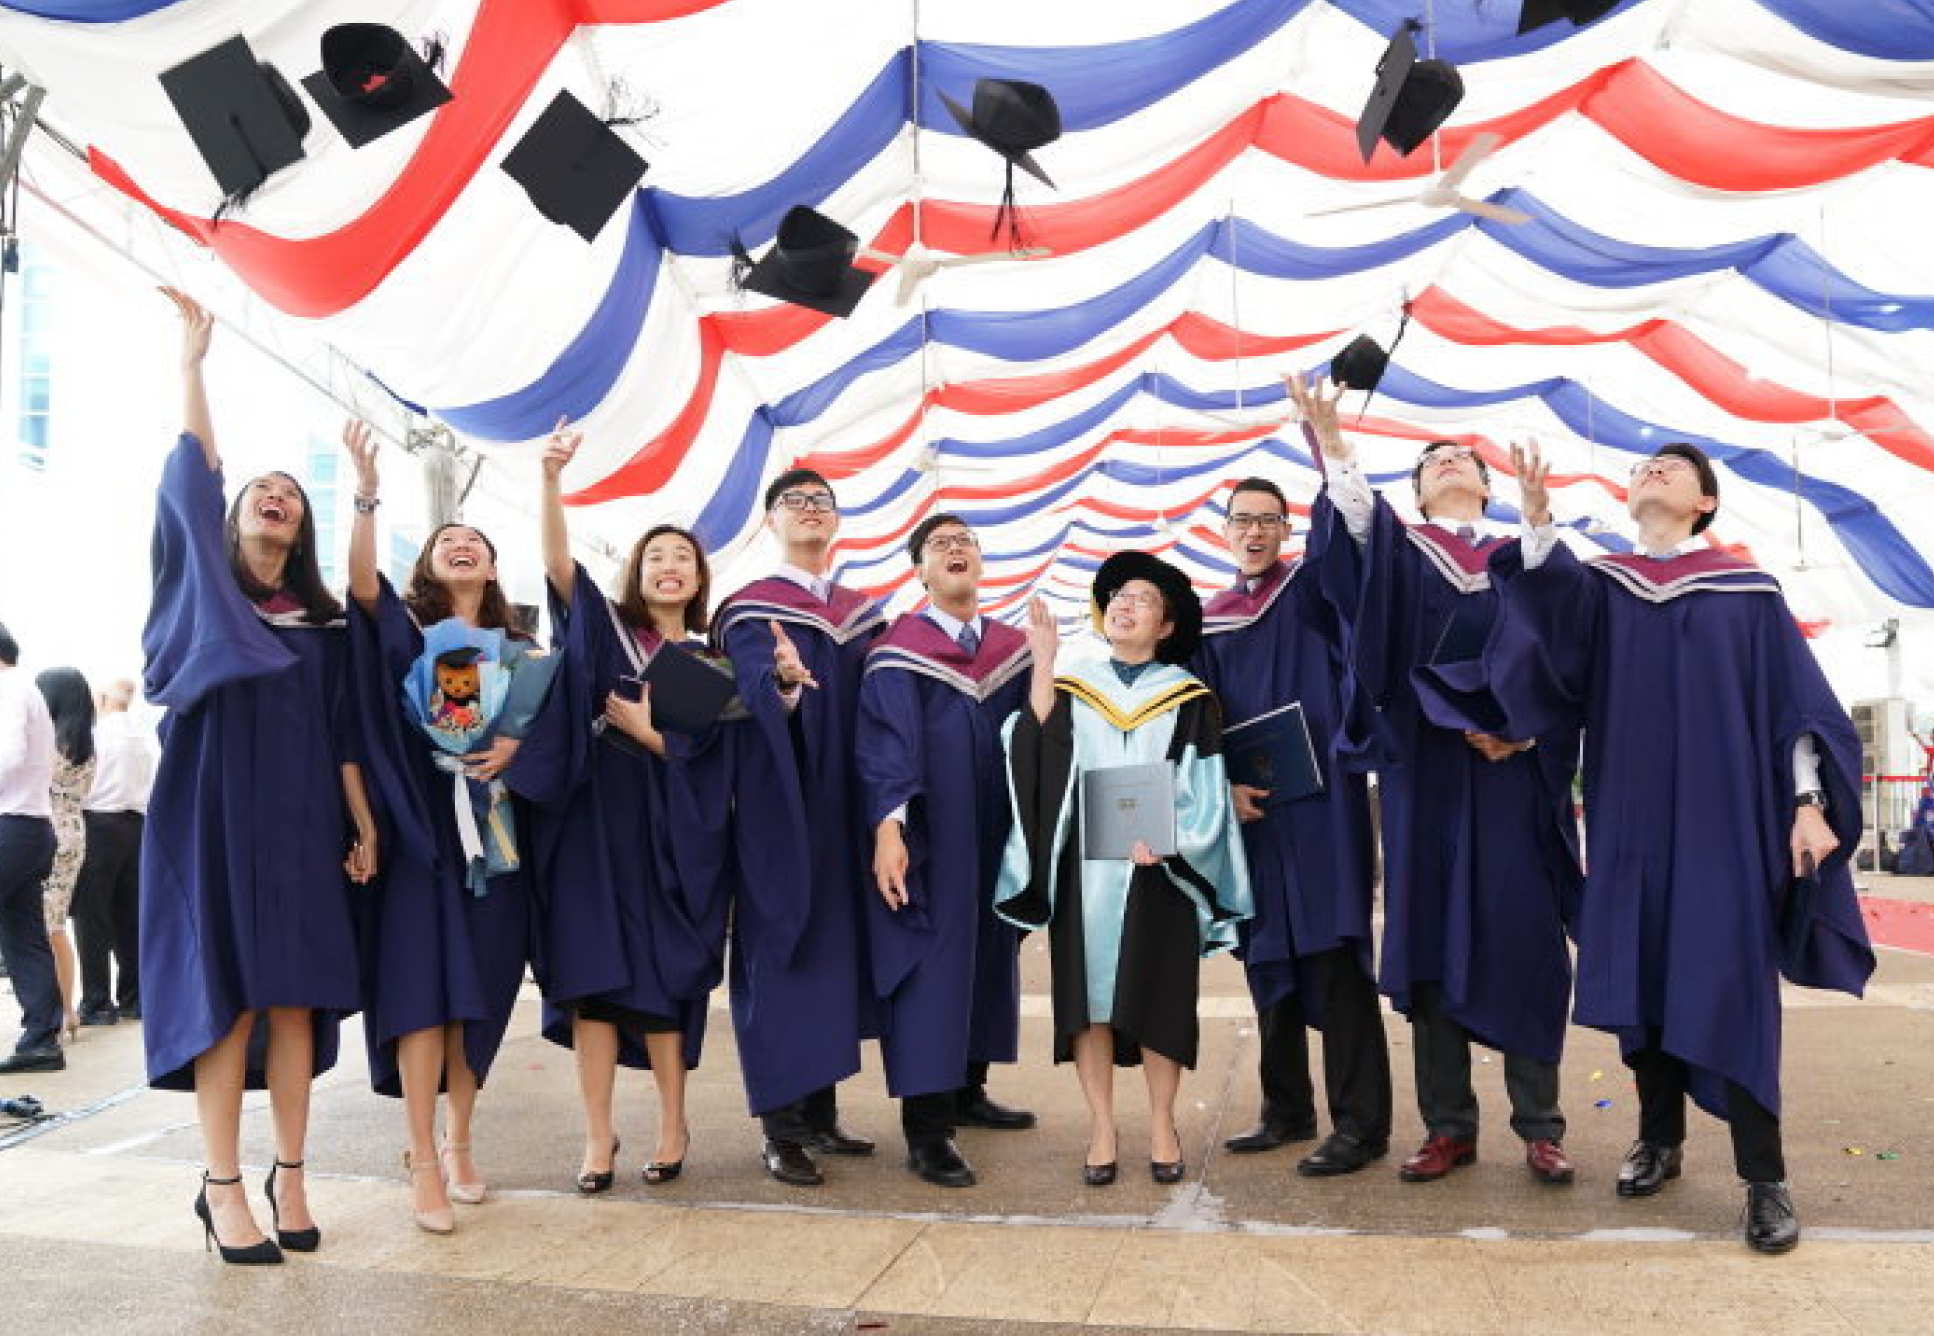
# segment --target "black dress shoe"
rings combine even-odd
[[[1225,1140],[1224,1148],[1232,1153],[1249,1154],[1271,1151],[1291,1142],[1310,1140],[1316,1136],[1315,1122],[1288,1124],[1265,1118],[1252,1128]]]
[[[835,1124],[830,1128],[810,1133],[803,1143],[807,1149],[827,1154],[851,1156],[867,1156],[874,1153],[875,1144],[872,1140],[852,1135]]]
[[[1155,1183],[1167,1185],[1183,1182],[1186,1171],[1185,1161],[1179,1160],[1171,1162],[1150,1161],[1151,1178]]]
[[[142,1010],[138,1004],[118,1006],[119,1019],[137,1021],[142,1020]]]
[[[1099,1165],[1083,1163],[1083,1181],[1085,1185],[1095,1187],[1111,1185],[1116,1181],[1118,1172],[1118,1162],[1112,1161]]]
[[[51,1072],[64,1070],[66,1066],[64,1054],[59,1046],[41,1049],[19,1050],[0,1062],[0,1073],[18,1073]]]
[[[973,1187],[977,1181],[975,1173],[951,1139],[935,1141],[923,1141],[909,1146],[908,1165],[921,1179],[938,1186],[953,1188]]]
[[[790,1186],[817,1186],[823,1183],[823,1177],[804,1148],[797,1142],[768,1139],[764,1144],[762,1155],[766,1170],[776,1180]]]
[[[83,1027],[99,1027],[112,1026],[118,1023],[119,1015],[116,1009],[110,1005],[90,1008],[84,1007],[78,1010],[79,1025]]]
[[[1772,1254],[1790,1252],[1800,1241],[1800,1225],[1787,1187],[1782,1183],[1749,1183],[1742,1219],[1745,1242],[1756,1251]]]
[[[1634,1143],[1621,1165],[1616,1179],[1616,1192],[1619,1197],[1633,1198],[1654,1195],[1660,1191],[1665,1181],[1680,1176],[1683,1156],[1682,1147],[1660,1145],[1641,1140]]]
[[[1296,1169],[1299,1175],[1310,1177],[1337,1176],[1356,1172],[1385,1156],[1388,1151],[1388,1141],[1367,1142],[1348,1133],[1333,1132],[1318,1148],[1298,1162]]]
[[[983,1089],[976,1088],[962,1095],[958,1100],[956,1120],[961,1125],[997,1130],[1024,1130],[1033,1128],[1038,1120],[1033,1112],[1006,1107],[989,1099]]]

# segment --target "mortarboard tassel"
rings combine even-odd
[[[745,292],[745,284],[755,265],[754,258],[747,252],[739,235],[735,233],[730,236],[730,248],[732,256],[732,262],[728,282],[735,292]]]

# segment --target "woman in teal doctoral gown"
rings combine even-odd
[[[1145,553],[1119,553],[1103,564],[1093,587],[1094,616],[1108,653],[1077,655],[1057,673],[1058,632],[1053,618],[1038,598],[1030,607],[1033,673],[1029,703],[1006,726],[1014,824],[995,897],[997,913],[1024,929],[1049,929],[1056,1061],[1074,1059],[1092,1119],[1083,1179],[1095,1187],[1115,1181],[1116,1167],[1112,1066],[1143,1064],[1151,1107],[1151,1172],[1156,1182],[1180,1182],[1185,1166],[1173,1115],[1182,1069],[1196,1063],[1199,959],[1235,945],[1237,923],[1252,914],[1252,894],[1222,758],[1220,713],[1210,690],[1183,668],[1201,639],[1201,604],[1181,571]],[[1080,780],[1085,772],[1151,763],[1174,766],[1176,852],[1163,858],[1138,840],[1129,858],[1084,859]]]

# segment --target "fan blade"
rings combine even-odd
[[[1444,189],[1455,191],[1470,174],[1499,147],[1502,141],[1497,134],[1486,132],[1475,136],[1465,152],[1442,175],[1438,183]]]
[[[1456,194],[1451,201],[1451,207],[1475,216],[1504,224],[1520,225],[1533,221],[1529,214],[1516,209]]]
[[[890,268],[898,265],[909,257],[902,255],[895,255],[869,248],[860,248],[857,252],[857,257],[873,261]]]
[[[971,253],[946,257],[935,261],[939,266],[950,268],[1006,260],[1026,261],[1051,255],[1051,250],[1043,247],[1032,247],[1014,251]]]
[[[1423,202],[1423,196],[1412,195],[1398,198],[1366,203],[1332,207],[1308,212],[1305,217],[1329,216]]]

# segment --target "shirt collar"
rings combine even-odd
[[[985,638],[982,634],[982,626],[983,618],[977,612],[970,623],[963,623],[942,609],[936,604],[930,603],[922,614],[952,640],[958,642],[962,630],[971,625],[978,637]]]
[[[789,563],[780,563],[774,574],[795,584],[824,600],[831,587],[831,581],[829,577],[817,575]]]
[[[1693,554],[1703,549],[1706,545],[1703,538],[1695,535],[1689,537],[1665,551],[1656,552],[1648,550],[1641,545],[1635,543],[1634,550],[1641,555],[1657,560],[1668,560]]]

